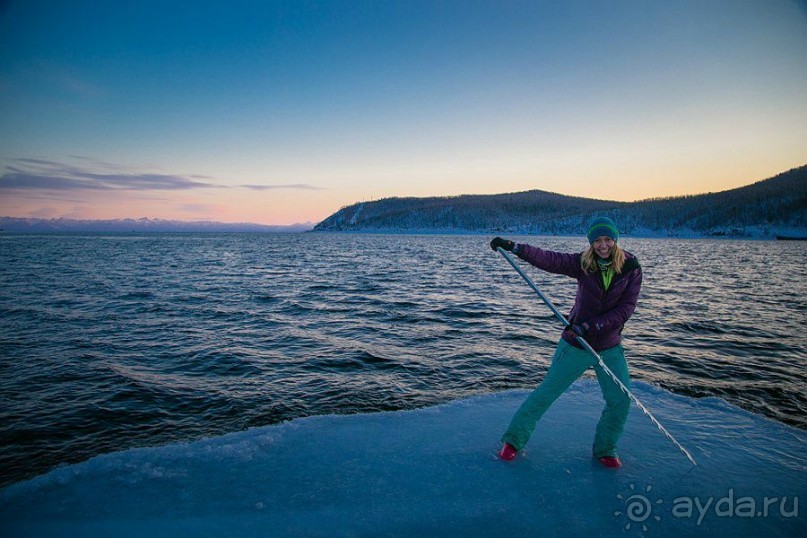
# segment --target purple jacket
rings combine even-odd
[[[585,338],[592,347],[598,351],[618,345],[621,341],[621,333],[624,325],[635,309],[642,282],[642,272],[637,259],[631,254],[625,251],[626,261],[621,274],[615,274],[606,292],[599,271],[587,274],[583,270],[581,264],[581,254],[571,254],[549,251],[525,244],[518,244],[517,254],[520,258],[541,269],[552,273],[561,274],[577,279],[578,285],[574,305],[569,314],[568,318],[571,324],[588,324],[589,328]],[[580,348],[572,331],[564,330],[562,338],[574,346]]]

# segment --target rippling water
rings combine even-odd
[[[549,311],[501,257],[489,250],[485,236],[200,234],[134,235],[4,235],[0,237],[0,462],[3,484],[35,475],[61,463],[79,461],[103,452],[195,439],[310,415],[414,408],[475,394],[536,385],[546,370],[560,332]],[[641,258],[645,277],[639,307],[625,330],[625,347],[633,377],[693,396],[716,395],[747,409],[807,429],[807,341],[805,327],[807,269],[804,242],[626,239],[623,246]],[[566,313],[576,291],[572,279],[528,269],[536,282]],[[585,246],[581,238],[514,238],[559,251],[579,251]]]

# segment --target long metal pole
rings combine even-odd
[[[663,434],[682,452],[693,465],[698,465],[691,455],[658,421],[650,412],[630,391],[615,375],[605,364],[601,356],[590,346],[586,340],[577,335],[576,339],[578,343],[595,357],[599,365],[606,373],[617,385],[623,393],[627,395]],[[565,327],[569,325],[568,321],[545,295],[540,290],[528,275],[520,268],[509,254],[503,249],[500,246],[497,250],[510,264],[537,294],[550,309],[556,317]]]

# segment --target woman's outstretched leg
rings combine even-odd
[[[502,436],[502,441],[509,444],[516,450],[523,449],[535,429],[537,422],[555,400],[578,378],[592,365],[594,360],[592,356],[584,350],[573,347],[565,341],[561,340],[557,347],[550,367],[544,379],[539,385],[528,397],[515,414],[506,433]]]
[[[618,458],[616,447],[617,443],[623,432],[630,408],[630,399],[597,363],[595,370],[606,403],[597,426],[593,450],[596,458],[609,457]],[[629,373],[622,346],[618,345],[600,353],[604,363],[626,387],[630,388]]]

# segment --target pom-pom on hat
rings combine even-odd
[[[606,217],[596,217],[590,224],[586,235],[589,242],[591,245],[599,236],[606,236],[612,238],[615,242],[618,241],[619,236],[619,232],[616,226],[612,220]]]

